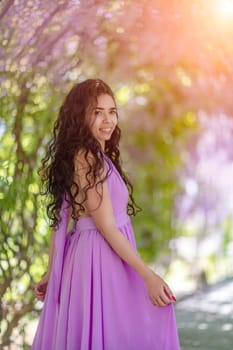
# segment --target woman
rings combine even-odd
[[[32,348],[35,350],[179,350],[179,343],[173,306],[174,296],[168,285],[143,262],[137,252],[133,229],[128,214],[135,214],[137,210],[132,194],[132,187],[120,164],[120,153],[118,148],[120,136],[116,103],[110,87],[102,81],[89,79],[74,86],[65,99],[54,127],[54,136],[47,154],[42,163],[43,179],[46,185],[45,193],[53,199],[47,208],[48,216],[52,219],[52,223],[55,228],[51,236],[48,271],[42,280],[35,287],[37,297],[45,302]],[[73,218],[73,226],[70,232],[66,235],[70,217]]]

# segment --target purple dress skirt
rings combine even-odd
[[[64,198],[61,210],[61,221],[56,233],[52,271],[48,285],[44,305],[32,346],[32,350],[176,350],[180,349],[173,304],[163,307],[158,307],[152,304],[148,296],[144,282],[136,272],[116,254],[98,230],[92,218],[82,218],[75,222],[72,230],[67,233],[68,219],[68,209],[66,200]],[[106,164],[110,169],[110,174],[107,179],[108,187],[112,203],[116,223],[120,231],[128,240],[134,249],[137,249],[133,230],[130,219],[127,213],[128,191],[120,175],[110,159],[106,157]]]

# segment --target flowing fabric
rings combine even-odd
[[[149,299],[144,282],[136,272],[116,254],[98,230],[92,218],[82,218],[75,222],[72,230],[67,233],[68,219],[68,207],[65,197],[61,210],[61,222],[57,230],[56,235],[53,265],[43,308],[34,340],[32,350],[180,350],[173,304],[162,307],[153,306]],[[105,162],[110,171],[107,181],[116,223],[120,231],[128,240],[133,248],[137,251],[134,234],[130,219],[127,213],[128,191],[120,175],[110,159],[105,156]]]

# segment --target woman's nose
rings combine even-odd
[[[108,121],[107,122],[111,121],[111,114],[109,112],[105,111],[104,114],[104,121]]]

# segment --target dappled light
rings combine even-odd
[[[205,350],[214,349],[231,349],[233,338],[232,334],[233,324],[233,308],[232,301],[233,283],[232,279],[221,283],[209,290],[206,290],[194,296],[187,298],[180,302],[177,307],[178,315],[178,320],[180,327],[180,333],[183,338],[183,349],[201,349]]]

